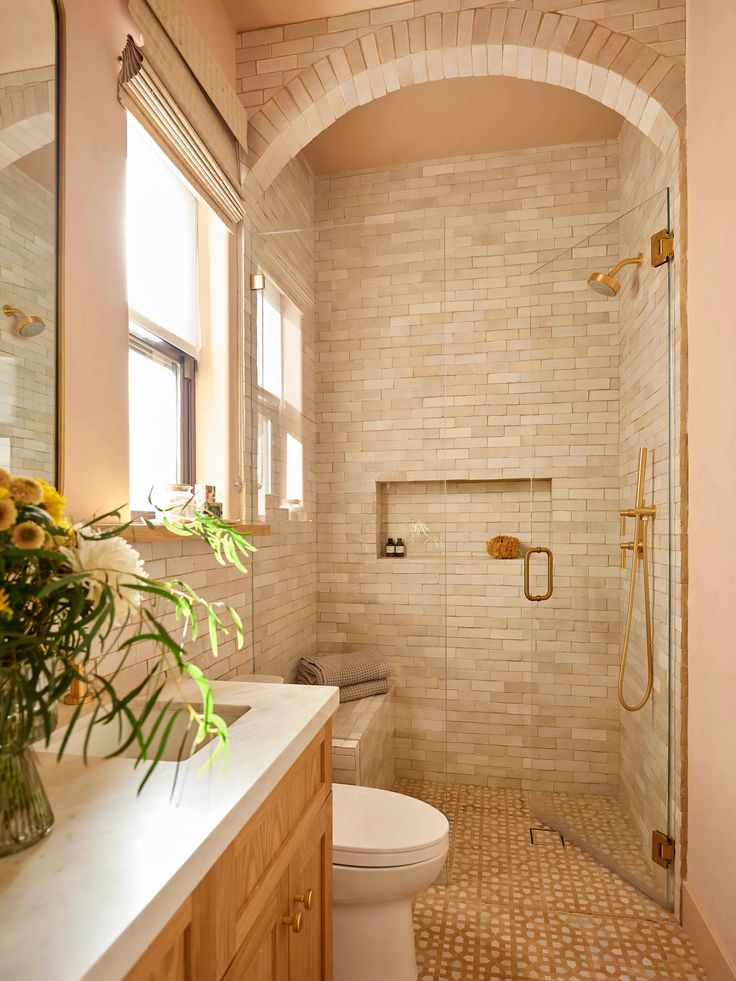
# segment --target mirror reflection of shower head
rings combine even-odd
[[[46,324],[40,316],[34,315],[26,315],[21,309],[5,304],[2,309],[5,316],[16,319],[15,328],[18,334],[24,338],[28,338],[36,336],[43,332],[46,328]]]
[[[609,298],[617,296],[621,288],[621,284],[615,277],[618,272],[626,265],[641,265],[643,260],[643,252],[636,257],[625,259],[620,262],[607,273],[601,273],[595,272],[590,275],[588,279],[588,286],[593,290],[602,296]]]

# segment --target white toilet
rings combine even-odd
[[[441,812],[426,803],[404,795],[368,787],[334,784],[333,789],[333,881],[334,981],[416,981],[417,973],[412,916],[412,898],[435,880],[443,866],[448,849],[449,822]]]

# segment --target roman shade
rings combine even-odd
[[[119,79],[120,100],[176,160],[192,182],[227,221],[237,222],[244,216],[240,190],[245,174],[245,156],[247,148],[247,116],[235,92],[219,66],[211,56],[202,37],[179,6],[167,0],[129,0],[130,12],[143,37],[142,47],[129,35],[121,57],[122,64]]]

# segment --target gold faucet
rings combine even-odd
[[[92,701],[94,697],[93,693],[89,691],[89,686],[86,663],[78,665],[78,675],[72,679],[69,690],[61,699],[64,704],[73,706],[78,705]]]
[[[656,516],[656,506],[645,506],[644,499],[646,476],[647,448],[640,448],[636,498],[636,502],[634,508],[620,510],[620,532],[622,536],[626,534],[626,522],[628,518],[635,518],[634,540],[620,543],[620,560],[622,569],[626,569],[626,557],[629,550],[633,555],[626,623],[619,669],[617,692],[620,704],[626,711],[635,712],[643,708],[649,699],[653,689],[653,645],[650,589],[648,527],[650,520]],[[642,699],[634,705],[627,703],[623,691],[627,663],[631,637],[637,578],[638,559],[643,560],[643,574],[647,663],[647,685]]]

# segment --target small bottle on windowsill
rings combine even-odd
[[[396,547],[393,538],[389,537],[386,544],[385,549],[385,557],[390,558],[394,558],[396,553]]]
[[[404,542],[402,538],[398,538],[395,545],[395,558],[404,558],[406,553],[406,548]]]

